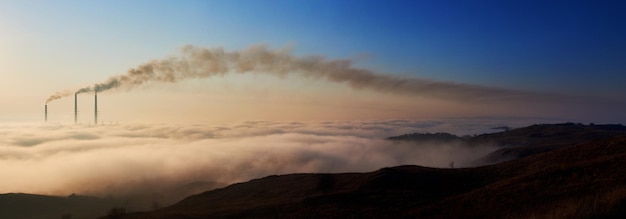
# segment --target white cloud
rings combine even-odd
[[[308,123],[292,122],[246,122],[228,125],[151,125],[141,124],[98,126],[77,126],[18,124],[0,126],[0,175],[5,176],[0,183],[0,193],[15,192],[66,195],[72,193],[99,195],[117,195],[143,191],[151,192],[196,181],[209,181],[227,183],[234,183],[268,175],[301,172],[355,172],[372,171],[383,167],[410,164],[438,167],[446,167],[451,160],[461,165],[490,152],[491,148],[466,148],[456,145],[425,145],[401,144],[385,141],[385,137],[416,132],[451,132],[457,134],[479,133],[501,123],[487,121],[476,125],[476,121],[467,120],[433,121],[415,121],[396,120],[392,121],[312,122]]]

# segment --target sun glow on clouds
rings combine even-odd
[[[6,176],[0,183],[1,193],[18,192],[66,195],[72,193],[100,195],[117,195],[130,193],[158,191],[173,186],[199,181],[233,183],[274,174],[282,174],[298,172],[337,172],[372,171],[383,167],[406,164],[445,167],[451,159],[462,166],[494,149],[489,147],[468,149],[450,145],[412,145],[394,144],[382,139],[389,136],[415,132],[446,131],[459,134],[480,133],[499,123],[485,123],[477,125],[461,120],[453,122],[395,120],[391,121],[346,122],[247,122],[228,125],[144,125],[140,124],[97,126],[28,125],[3,125],[0,129],[0,175]]]

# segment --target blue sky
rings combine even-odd
[[[14,82],[4,80],[5,92],[22,93],[24,88],[17,86],[35,78],[43,78],[38,84],[41,92],[98,81],[149,60],[167,56],[186,44],[208,47],[221,46],[230,49],[240,49],[255,44],[264,43],[276,48],[293,45],[295,54],[304,55],[315,54],[335,58],[355,59],[357,66],[372,69],[381,73],[524,90],[606,98],[626,101],[626,49],[626,1],[466,1],[462,0],[368,1],[363,0],[271,1],[240,0],[226,1],[67,1],[0,1],[0,30],[4,36],[0,38],[0,58],[4,59],[0,73]],[[12,101],[11,97],[4,97],[3,101]],[[87,73],[80,69],[95,69]]]

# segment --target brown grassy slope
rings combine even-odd
[[[466,218],[611,218],[624,218],[626,207],[626,137],[615,137],[607,140],[601,140],[557,150],[494,166],[484,167],[502,179],[475,190],[456,196],[448,197],[444,200],[424,207],[414,209],[410,214],[422,217],[439,218],[461,217]]]
[[[190,197],[170,207],[146,214],[137,218],[199,218],[240,217],[283,217],[298,218],[302,215],[307,215],[313,217],[325,217],[346,215],[361,217],[369,215],[400,215],[405,209],[434,202],[444,197],[456,194],[482,186],[489,177],[484,177],[475,171],[459,170],[445,170],[413,166],[399,166],[401,167],[386,168],[375,172],[359,174],[294,174],[268,177],[230,186],[225,188],[211,191]],[[457,184],[464,180],[469,183]]]
[[[362,174],[296,174],[267,177],[192,196],[172,206],[151,212],[131,215],[127,218],[231,218],[244,217],[267,218],[467,218],[572,218],[626,216],[626,137],[615,137],[610,139],[568,147],[514,161],[485,167],[461,169],[438,169],[413,166],[400,166]]]

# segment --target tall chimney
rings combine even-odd
[[[94,102],[95,106],[94,107],[94,124],[97,125],[98,123],[98,112],[97,95],[97,91],[95,91],[95,97]]]
[[[75,93],[75,97],[74,112],[75,124],[77,124],[77,93]]]
[[[45,121],[47,124],[47,114],[48,116],[47,111],[47,104],[45,104]]]

